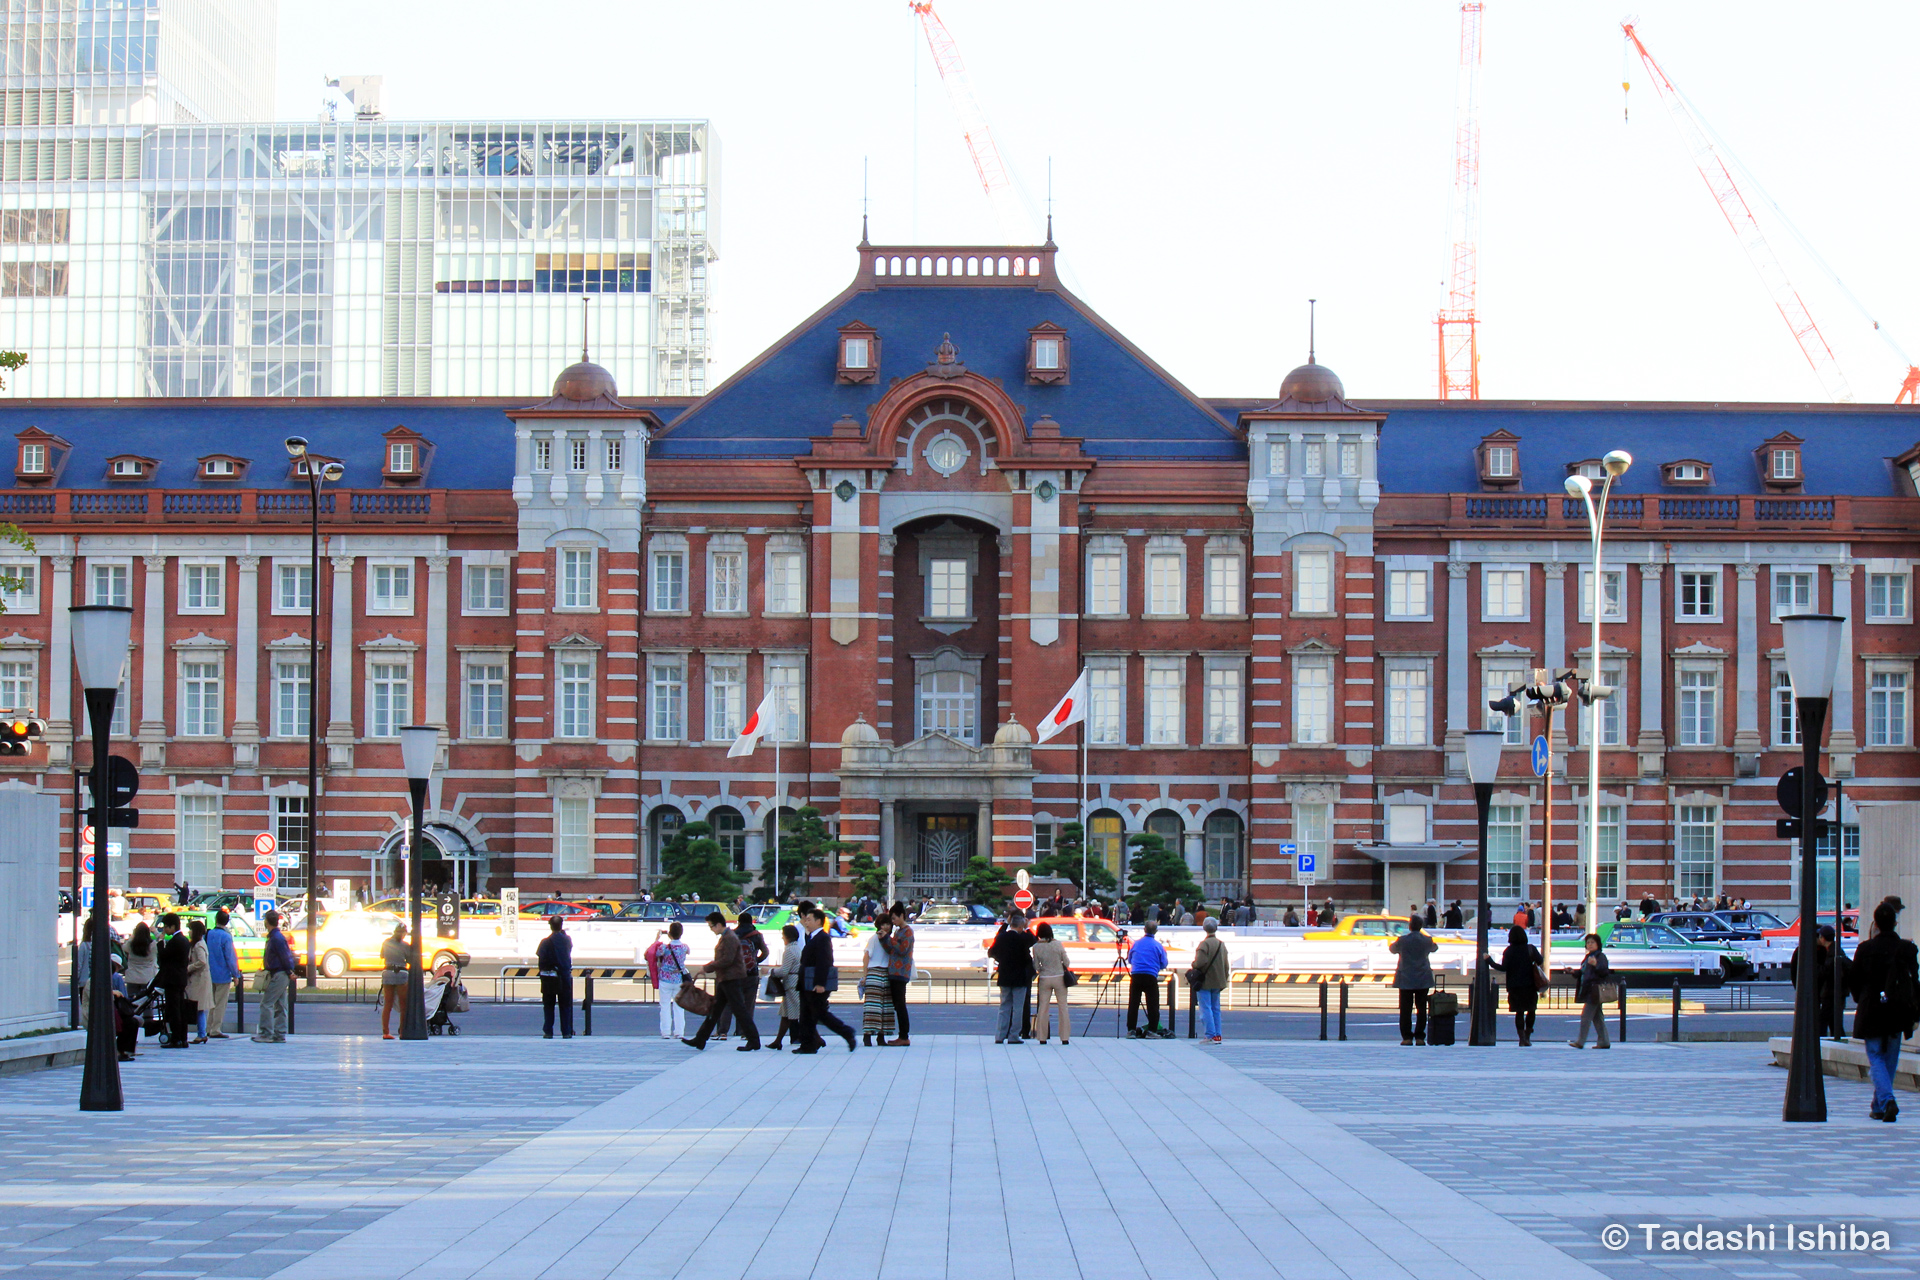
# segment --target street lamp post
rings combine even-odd
[[[1782,637],[1792,690],[1800,722],[1802,754],[1801,839],[1799,955],[1789,1069],[1782,1119],[1789,1122],[1823,1122],[1828,1119],[1821,1059],[1818,967],[1815,962],[1817,921],[1817,816],[1822,799],[1816,778],[1820,744],[1845,634],[1845,618],[1830,615],[1804,614],[1782,617]],[[1842,939],[1835,937],[1836,957]]]
[[[72,642],[93,740],[92,778],[92,822],[96,835],[92,913],[92,944],[87,982],[88,1018],[80,1108],[84,1111],[119,1111],[124,1109],[118,1061],[110,962],[109,863],[105,848],[110,809],[109,778],[110,731],[120,675],[129,653],[132,609],[124,606],[75,606],[70,608]]]
[[[439,729],[434,726],[409,725],[400,730],[402,757],[412,799],[412,814],[408,847],[409,889],[409,964],[400,1038],[404,1040],[423,1040],[428,1038],[424,1001],[421,937],[421,872],[420,851],[428,787],[439,738]]]
[[[1476,964],[1471,994],[1470,1046],[1493,1047],[1497,1023],[1489,949],[1488,826],[1493,787],[1498,775],[1505,735],[1502,729],[1465,730],[1464,738],[1467,773],[1474,790],[1477,813],[1478,851],[1478,892]]]
[[[1630,467],[1633,458],[1624,450],[1607,452],[1602,462],[1605,473],[1598,505],[1594,500],[1591,481],[1585,476],[1570,476],[1564,484],[1568,493],[1583,499],[1589,525],[1592,557],[1590,610],[1591,626],[1591,667],[1584,700],[1589,708],[1588,735],[1589,774],[1587,828],[1588,869],[1587,882],[1588,932],[1599,932],[1598,890],[1600,753],[1599,712],[1593,704],[1613,693],[1601,681],[1601,626],[1603,614],[1602,549],[1605,516],[1612,483]],[[1616,885],[1617,891],[1624,892],[1624,885]]]
[[[316,987],[315,935],[317,911],[318,779],[319,723],[318,643],[320,587],[319,548],[319,480],[336,482],[344,476],[344,468],[338,462],[329,462],[317,473],[306,438],[295,436],[283,441],[289,455],[296,460],[310,487],[310,614],[308,708],[307,808],[308,828],[304,857],[306,889],[305,920],[306,955],[305,984],[310,988]]]

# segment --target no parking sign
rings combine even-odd
[[[270,863],[263,863],[255,865],[254,878],[256,884],[256,897],[272,897],[277,877],[276,868]]]

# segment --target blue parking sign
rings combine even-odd
[[[1299,853],[1297,857],[1298,873],[1303,876],[1315,874],[1316,869],[1316,855],[1311,853]]]

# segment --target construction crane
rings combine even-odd
[[[1478,87],[1481,52],[1482,3],[1470,0],[1460,7],[1461,25],[1456,96],[1454,186],[1450,210],[1451,272],[1446,303],[1437,316],[1439,398],[1480,399],[1477,342],[1477,250],[1479,227],[1479,167],[1480,145]]]
[[[959,121],[965,141],[981,185],[990,202],[1006,244],[1028,243],[1032,238],[1032,228],[1008,170],[995,143],[985,115],[974,94],[956,41],[943,23],[930,0],[909,0],[911,10],[917,15],[941,79]]]
[[[1733,173],[1732,158],[1716,145],[1706,122],[1669,79],[1639,37],[1632,23],[1622,22],[1622,30],[1644,64],[1661,99],[1679,131],[1702,178],[1830,399],[1840,403],[1854,399],[1835,355],[1777,257]],[[1910,367],[1908,381],[1901,394],[1905,398],[1920,386],[1920,371]]]

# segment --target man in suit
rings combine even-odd
[[[192,944],[177,914],[168,912],[160,920],[163,939],[160,948],[157,983],[165,993],[167,1036],[162,1048],[187,1048],[188,1008],[186,994]]]
[[[824,912],[815,907],[803,916],[805,935],[800,967],[801,987],[801,1011],[800,1044],[793,1052],[799,1054],[815,1054],[825,1045],[817,1027],[823,1023],[846,1041],[850,1053],[856,1048],[856,1038],[852,1029],[832,1013],[829,1003],[830,992],[839,984]]]

